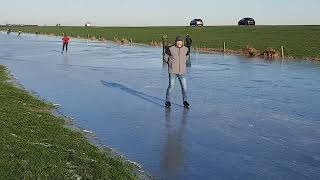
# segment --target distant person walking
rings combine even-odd
[[[187,34],[185,40],[186,44],[185,42],[187,49],[188,47],[188,55],[189,53],[188,57],[187,62],[187,67],[191,67],[191,56],[190,58],[191,54],[191,49],[192,43],[192,39],[189,34]]]
[[[163,35],[162,38],[163,53],[163,58],[164,58],[166,50],[166,49],[168,46],[168,39],[167,35]]]
[[[188,33],[186,36],[185,43],[186,41],[186,47],[188,48],[189,56],[191,52],[192,40],[192,39]]]
[[[178,78],[181,86],[183,99],[183,104],[185,108],[189,108],[189,104],[187,100],[187,92],[185,73],[186,75],[186,65],[187,57],[189,54],[188,48],[183,45],[183,40],[181,36],[177,36],[175,41],[175,45],[169,48],[170,49],[166,52],[169,56],[168,60],[167,58],[166,60],[168,64],[169,74],[169,85],[166,92],[166,101],[165,105],[167,109],[171,107],[171,95],[175,85],[176,79],[177,78]]]
[[[67,53],[68,51],[68,46],[70,39],[67,35],[64,35],[63,39],[62,37],[63,45],[62,52],[61,53],[65,52],[64,51],[65,49]]]

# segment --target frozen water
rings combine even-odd
[[[172,110],[164,110],[164,99],[168,81],[167,68],[162,63],[161,50],[157,48],[138,46],[117,45],[112,43],[90,42],[72,39],[69,55],[60,55],[61,43],[59,38],[42,36],[24,35],[22,37],[8,36],[4,33],[0,33],[0,63],[6,65],[23,86],[50,101],[61,105],[60,109],[64,114],[74,117],[77,124],[83,128],[94,132],[104,144],[114,148],[129,159],[140,163],[144,169],[159,179],[260,179],[298,179],[320,179],[320,64],[303,61],[273,62],[254,59],[248,59],[237,56],[225,56],[218,54],[192,54],[192,65],[188,70],[187,78],[189,98],[191,106],[190,110],[183,109],[180,86],[176,85]]]

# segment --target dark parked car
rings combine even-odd
[[[239,26],[244,25],[253,25],[254,27],[255,23],[255,20],[252,18],[245,18],[241,19],[238,23]]]
[[[190,22],[190,26],[203,26],[204,25],[202,19],[194,19]]]

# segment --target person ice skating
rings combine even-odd
[[[61,53],[65,52],[64,51],[65,49],[67,53],[68,49],[68,46],[70,39],[67,35],[64,35],[63,39],[62,37],[63,45],[62,52]]]
[[[186,46],[188,49],[188,53],[189,55],[187,61],[187,67],[191,67],[191,59],[190,55],[191,57],[191,52],[192,40],[191,36],[188,34],[187,34],[185,39],[186,45]]]
[[[186,36],[186,46],[188,49],[189,55],[190,55],[192,43],[192,39],[188,33]]]
[[[22,31],[20,29],[18,32],[18,37],[21,35]]]
[[[181,86],[183,99],[183,104],[185,108],[189,108],[189,104],[187,100],[187,95],[186,88],[187,90],[186,83],[186,76],[185,78],[186,71],[186,67],[187,57],[189,54],[188,48],[183,45],[183,40],[181,36],[176,36],[175,46],[170,47],[168,51],[166,52],[168,55],[170,57],[166,60],[168,64],[169,74],[169,85],[166,92],[166,98],[165,107],[170,109],[171,105],[171,94],[174,88],[177,77],[178,78]]]
[[[168,39],[167,35],[163,35],[162,38],[163,52],[163,56],[165,56],[165,52],[167,47],[168,47]]]

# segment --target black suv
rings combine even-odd
[[[252,18],[245,18],[241,19],[238,23],[239,26],[246,25],[253,25],[254,27],[255,23],[255,20]]]
[[[204,26],[202,19],[194,19],[190,22],[190,26]]]

